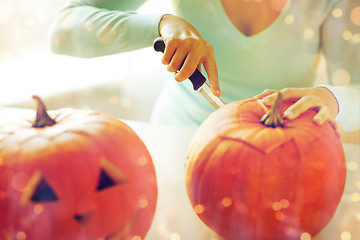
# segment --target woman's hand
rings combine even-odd
[[[208,42],[204,40],[193,26],[182,18],[172,15],[164,15],[159,24],[159,33],[163,38],[166,46],[162,62],[166,65],[168,65],[167,69],[171,72],[175,72],[175,80],[180,82],[183,81],[192,75],[196,68],[200,69],[201,64],[203,65],[208,76],[212,93],[216,96],[220,96],[220,92],[216,62],[215,61],[213,47]]]
[[[338,105],[337,101],[335,97],[327,88],[321,87],[313,87],[311,88],[285,88],[279,91],[282,93],[284,99],[299,99],[283,113],[283,117],[289,119],[294,119],[304,112],[310,109],[314,109],[318,112],[313,118],[314,122],[320,125],[327,121],[329,121],[341,137],[343,131],[340,123],[335,121],[338,111]],[[274,90],[265,90],[261,95],[265,96],[262,101],[266,105],[271,105],[275,102],[276,95]]]

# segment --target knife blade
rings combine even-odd
[[[215,109],[217,109],[224,105],[223,101],[220,98],[213,95],[211,90],[209,86],[206,82],[206,79],[201,72],[197,69],[195,71],[189,78],[193,86],[194,90],[199,92]],[[156,51],[165,53],[164,52],[165,48],[165,44],[162,38],[163,37],[159,37],[155,39],[153,46],[155,50]]]

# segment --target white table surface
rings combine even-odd
[[[146,237],[146,240],[210,240],[221,239],[206,226],[202,223],[193,211],[187,197],[185,186],[184,166],[186,162],[186,156],[189,143],[196,129],[192,128],[158,125],[142,122],[129,121],[124,120],[138,135],[143,141],[147,147],[152,157],[157,175],[158,185],[158,198],[157,207],[152,225]],[[342,199],[334,216],[330,223],[316,236],[311,239],[316,240],[360,240],[360,145],[354,144],[343,143],[346,156],[347,166],[347,177],[345,189]],[[34,111],[8,108],[0,108],[0,123],[19,117],[30,114],[34,114]]]

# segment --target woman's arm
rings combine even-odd
[[[81,57],[95,57],[113,54],[151,46],[153,42],[160,34],[164,39],[166,46],[163,63],[169,65],[168,70],[171,72],[177,72],[175,77],[176,81],[182,81],[186,79],[202,64],[208,74],[211,88],[214,94],[218,96],[220,95],[217,72],[212,46],[205,41],[191,24],[179,17],[171,15],[155,14],[138,14],[134,11],[146,0],[71,0],[59,12],[50,30],[50,40],[51,50],[55,53]],[[177,71],[183,62],[184,64],[180,71]]]
[[[138,14],[133,11],[146,1],[144,0],[69,0],[66,4],[58,13],[53,23],[49,34],[51,49],[54,53],[62,54],[81,57],[95,57],[113,54],[151,46],[155,38],[159,36],[158,27],[159,22],[162,16],[161,14]]]

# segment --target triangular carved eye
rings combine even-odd
[[[105,189],[109,187],[111,187],[117,184],[102,168],[101,170],[99,182],[97,188],[98,191]]]
[[[55,193],[47,182],[43,177],[38,183],[31,197],[31,201],[36,202],[44,202],[57,201],[58,199],[58,198]]]
[[[96,189],[98,191],[104,190],[104,189],[115,186],[115,185],[124,184],[127,182],[127,179],[122,171],[114,164],[109,161],[104,157],[100,159],[100,163],[101,167],[99,178],[98,185]]]

